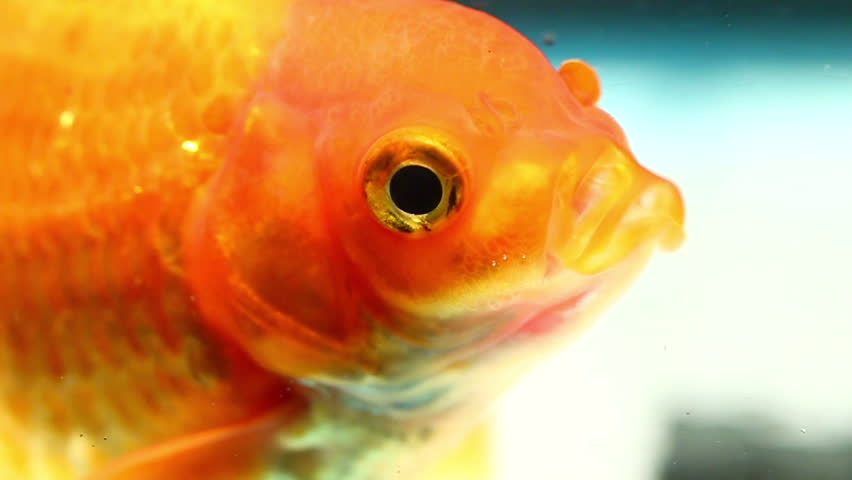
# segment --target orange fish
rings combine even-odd
[[[673,249],[682,239],[683,205],[676,187],[638,165],[617,123],[595,105],[601,92],[594,69],[575,59],[556,70],[532,43],[503,23],[481,12],[440,0],[5,0],[0,17],[0,244],[0,478],[60,480],[219,479],[412,479],[478,425],[494,398],[528,367],[583,326],[624,288],[658,247]]]

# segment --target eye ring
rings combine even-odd
[[[389,133],[377,140],[370,148],[364,158],[362,175],[364,192],[367,203],[376,218],[387,227],[406,234],[428,233],[443,224],[459,210],[463,201],[464,176],[463,159],[447,137],[439,132],[423,128],[404,128]]]

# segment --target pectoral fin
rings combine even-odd
[[[88,477],[84,480],[179,480],[194,479],[217,480],[248,480],[258,478],[274,449],[276,433],[299,416],[301,406],[288,405],[279,407],[243,422],[194,433],[145,448],[119,458]]]

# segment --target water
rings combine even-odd
[[[684,190],[688,211],[688,244],[676,255],[658,256],[636,286],[578,343],[538,369],[506,398],[501,426],[502,478],[582,479],[781,478],[852,478],[844,459],[852,440],[852,305],[847,298],[852,288],[852,146],[852,2],[532,2],[526,3],[490,1],[486,9],[502,17],[538,43],[554,63],[577,56],[596,66],[603,82],[602,104],[624,127],[641,162],[675,180]],[[807,451],[821,459],[816,464],[782,462],[783,455],[806,456]],[[717,467],[740,458],[743,469]]]

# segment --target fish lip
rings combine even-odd
[[[582,274],[597,274],[615,267],[632,252],[644,245],[652,243],[665,252],[676,250],[684,240],[684,203],[682,194],[675,184],[642,166],[630,151],[612,142],[605,142],[588,154],[597,157],[578,173],[571,170],[577,162],[567,161],[560,172],[551,221],[552,234],[548,241],[549,256],[554,256],[567,268]],[[548,263],[547,272],[552,273],[555,269]]]

